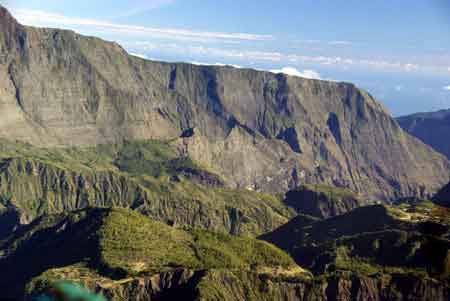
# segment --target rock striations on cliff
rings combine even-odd
[[[351,84],[307,79],[247,69],[236,69],[231,67],[195,66],[190,64],[153,62],[128,55],[124,49],[117,44],[63,30],[34,28],[20,25],[4,8],[0,9],[0,110],[4,116],[0,121],[0,137],[12,138],[45,147],[89,146],[122,141],[126,139],[164,139],[180,137],[179,147],[193,158],[206,164],[223,177],[230,187],[276,192],[285,191],[302,183],[323,183],[347,187],[372,198],[386,199],[402,196],[428,196],[448,181],[450,164],[444,157],[402,131],[396,122],[372,96]]]

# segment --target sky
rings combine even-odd
[[[394,116],[450,108],[450,0],[444,0],[376,0],[370,1],[348,0],[344,1],[314,0],[247,0],[243,1],[229,0],[88,0],[0,0],[21,23],[28,25],[72,29],[82,34],[96,36],[119,43],[131,54],[154,60],[191,62],[196,64],[231,65],[238,67],[283,72],[291,75],[328,80],[352,82],[367,90],[386,106]]]

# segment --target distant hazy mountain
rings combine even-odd
[[[436,112],[420,113],[410,115],[397,118],[397,120],[402,128],[425,143],[431,146],[438,151],[450,158],[450,109],[446,110],[441,110]]]

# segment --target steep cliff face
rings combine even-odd
[[[151,300],[166,301],[182,299],[195,301],[230,301],[241,300],[258,301],[262,300],[269,301],[299,301],[303,300],[314,301],[331,301],[335,300],[348,301],[364,301],[368,300],[391,301],[417,300],[430,301],[446,301],[450,296],[450,288],[446,285],[430,279],[411,276],[393,275],[366,276],[354,274],[338,274],[331,276],[313,279],[285,276],[276,273],[262,274],[254,272],[230,270],[210,270],[204,271],[179,270],[157,274],[151,277],[142,277],[130,278],[120,281],[115,281],[105,278],[83,275],[83,284],[113,301],[129,300],[138,301]],[[46,272],[55,277],[60,273],[79,279],[79,274],[62,269]],[[40,280],[36,279],[33,285],[40,286]]]
[[[449,162],[428,147],[407,135],[380,105],[370,95],[350,84],[311,80],[245,69],[198,66],[147,61],[129,55],[117,44],[78,35],[70,31],[24,27],[17,23],[5,9],[0,8],[0,49],[2,54],[0,65],[0,109],[5,117],[0,120],[0,137],[10,137],[44,146],[83,146],[129,139],[172,138],[181,136],[179,147],[194,159],[203,162],[225,178],[227,184],[232,187],[271,191],[285,191],[302,183],[325,183],[347,187],[375,198],[388,198],[407,195],[426,196],[441,187],[449,178]]]
[[[446,138],[450,130],[450,109],[448,110],[443,110],[435,112],[421,113],[414,114],[397,118],[398,123],[404,130],[432,147],[437,151],[443,154],[448,158],[450,158],[450,141]]]
[[[306,281],[298,279],[278,279],[274,277],[259,277],[253,274],[242,275],[226,273],[207,275],[205,281],[217,281],[212,283],[215,290],[204,291],[200,288],[200,295],[196,300],[269,300],[301,301],[299,300],[324,301],[341,300],[346,301],[355,300],[359,301],[372,300],[447,300],[450,292],[448,286],[435,282],[430,279],[385,275],[377,277],[370,277],[359,275],[345,275],[340,274],[311,281]]]

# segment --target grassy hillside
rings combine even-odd
[[[87,209],[74,212],[52,215],[40,218],[31,224],[21,228],[2,243],[0,247],[5,252],[0,260],[0,268],[12,271],[0,277],[0,287],[4,289],[11,286],[16,288],[15,294],[22,290],[24,285],[36,277],[40,287],[45,282],[68,277],[69,274],[77,274],[84,270],[86,275],[94,275],[115,281],[132,277],[142,277],[179,269],[192,270],[220,269],[257,271],[267,269],[295,269],[299,275],[305,274],[287,254],[267,242],[249,238],[238,237],[196,229],[183,230],[174,228],[160,222],[152,220],[133,211],[122,209]],[[63,273],[54,273],[59,268]],[[38,254],[33,250],[39,250]],[[34,256],[28,256],[34,252]]]
[[[151,220],[133,211],[117,210],[110,211],[97,232],[100,243],[101,260],[106,265],[113,268],[126,270],[127,274],[153,269],[158,272],[165,268],[180,267],[192,269],[233,268],[248,268],[252,266],[280,266],[287,267],[294,264],[290,257],[270,244],[250,238],[234,237],[230,235],[197,230],[182,231]]]
[[[3,211],[17,211],[22,221],[30,221],[43,214],[75,210],[89,206],[102,207],[125,207],[134,209],[153,218],[181,226],[185,225],[238,234],[254,235],[269,231],[284,223],[293,215],[293,211],[287,208],[278,197],[267,194],[254,192],[233,190],[223,187],[223,179],[205,167],[180,154],[176,141],[166,141],[154,140],[108,145],[101,145],[94,148],[43,149],[20,143],[14,143],[2,140],[0,144],[0,202],[3,206]]]

